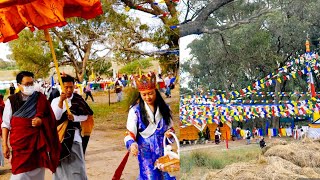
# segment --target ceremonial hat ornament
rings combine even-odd
[[[139,91],[143,91],[156,89],[156,75],[152,72],[149,73],[145,75],[140,75],[134,76],[134,81],[135,79],[136,86]]]

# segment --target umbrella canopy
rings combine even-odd
[[[87,19],[93,18],[103,13],[101,4],[100,0],[0,0],[0,42],[7,42],[12,40],[18,38],[18,33],[24,29],[25,27],[29,27],[32,31],[36,28],[43,29],[46,37],[49,43],[60,85],[64,92],[64,89],[58,66],[58,62],[55,54],[51,37],[50,37],[48,29],[58,26],[60,27],[66,25],[67,23],[65,19],[71,17],[81,17]],[[67,101],[66,102],[67,110],[70,115],[70,112]]]
[[[24,29],[25,27],[29,27],[32,32],[35,28],[42,29],[46,29],[55,27],[59,27],[63,26],[67,24],[66,18],[73,17],[81,17],[86,19],[90,19],[95,17],[103,13],[100,1],[98,0],[32,0],[0,0],[0,42],[7,42],[12,40],[18,38],[18,33]]]

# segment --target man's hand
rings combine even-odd
[[[59,108],[63,109],[63,104],[64,100],[68,99],[67,98],[67,97],[66,93],[62,92],[61,91],[60,99],[58,105]]]
[[[132,143],[130,147],[130,153],[131,153],[135,156],[139,155],[138,154],[138,144],[136,143]]]
[[[67,100],[67,96],[66,93],[62,92],[61,93],[60,98],[60,102],[63,102],[66,98]]]
[[[2,146],[3,152],[3,156],[7,159],[11,158],[10,157],[10,150],[7,144],[3,144]]]
[[[42,120],[38,117],[36,117],[32,119],[32,125],[33,127],[37,127],[41,125],[42,124]]]
[[[74,121],[74,116],[71,112],[69,115],[68,113],[68,120],[73,121]]]

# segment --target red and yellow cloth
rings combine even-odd
[[[0,42],[7,42],[18,38],[18,33],[26,27],[30,28],[32,31],[36,28],[41,29],[46,29],[58,26],[59,27],[63,26],[67,24],[66,18],[73,17],[81,17],[86,19],[90,19],[95,17],[103,13],[100,1],[98,0],[31,0],[6,0],[0,2]]]

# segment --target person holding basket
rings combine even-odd
[[[172,147],[168,145],[164,148],[164,144],[174,142],[174,132],[171,111],[156,88],[156,75],[152,72],[147,75],[138,76],[134,77],[139,94],[136,100],[131,107],[129,111],[127,123],[127,128],[128,130],[127,135],[124,140],[127,148],[133,156],[138,156],[139,166],[139,175],[137,179],[150,180],[160,180],[164,179],[169,180],[177,178],[171,176],[168,172],[161,171],[155,164],[157,160],[165,155],[164,150]]]

